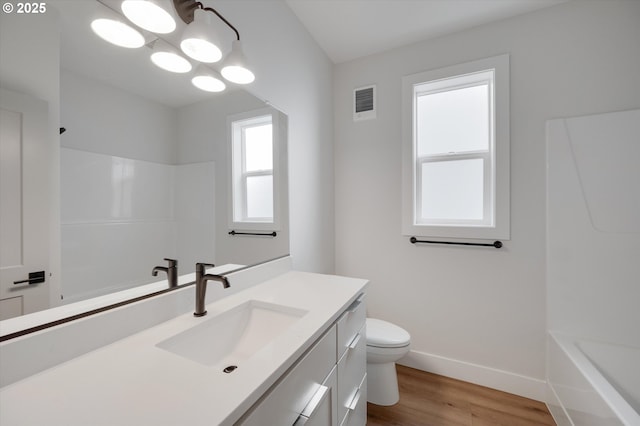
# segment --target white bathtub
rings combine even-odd
[[[571,425],[578,426],[606,426],[613,425],[640,426],[640,348],[578,339],[557,333],[550,333],[548,345],[548,382],[549,386],[548,405],[559,426]]]

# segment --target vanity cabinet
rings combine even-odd
[[[307,426],[362,426],[366,424],[366,360],[365,311],[364,294],[361,294],[329,328],[279,381],[236,424],[246,426],[284,425]]]

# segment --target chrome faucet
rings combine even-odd
[[[196,298],[194,316],[200,317],[205,315],[208,313],[205,309],[205,298],[207,281],[217,281],[221,283],[225,289],[230,287],[230,285],[227,278],[223,275],[205,274],[205,269],[208,267],[213,267],[216,265],[204,263],[196,263]]]
[[[177,269],[178,261],[174,259],[165,258],[164,260],[168,262],[168,267],[157,266],[153,268],[152,272],[152,276],[157,276],[159,271],[167,273],[168,280],[169,284],[169,288],[177,287],[178,267]]]

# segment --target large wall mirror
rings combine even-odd
[[[239,86],[229,84],[223,93],[208,93],[193,87],[190,74],[175,74],[159,69],[150,62],[150,48],[125,49],[110,45],[96,36],[90,29],[90,20],[107,7],[117,8],[117,1],[69,1],[55,0],[47,3],[52,15],[46,25],[51,31],[50,37],[59,39],[59,54],[29,59],[31,47],[26,39],[23,53],[27,62],[59,60],[59,105],[48,109],[59,110],[61,134],[51,139],[58,145],[50,157],[61,182],[51,204],[59,218],[59,247],[54,232],[53,259],[59,258],[59,288],[47,289],[49,301],[45,308],[81,301],[167,279],[166,274],[152,275],[153,267],[168,265],[164,258],[177,259],[179,276],[193,272],[196,262],[249,265],[287,254],[289,250],[286,144],[286,116]],[[230,143],[229,118],[251,111],[270,111],[279,117],[280,214],[274,236],[230,235]],[[1,300],[29,298],[29,290],[21,294],[10,278],[3,276]],[[2,68],[2,87],[16,90],[11,74]],[[17,33],[10,47],[3,42],[2,49],[19,50],[22,38]],[[23,19],[21,26],[38,26],[43,32],[42,21]],[[3,318],[14,316],[4,309]],[[3,31],[2,37],[10,36],[8,28]]]

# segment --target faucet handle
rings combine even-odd
[[[176,259],[164,258],[164,260],[168,262],[168,267],[177,267],[178,263],[178,260]]]
[[[204,263],[196,263],[196,272],[199,273],[204,274],[206,270],[207,267],[211,268],[216,266],[214,264]]]

